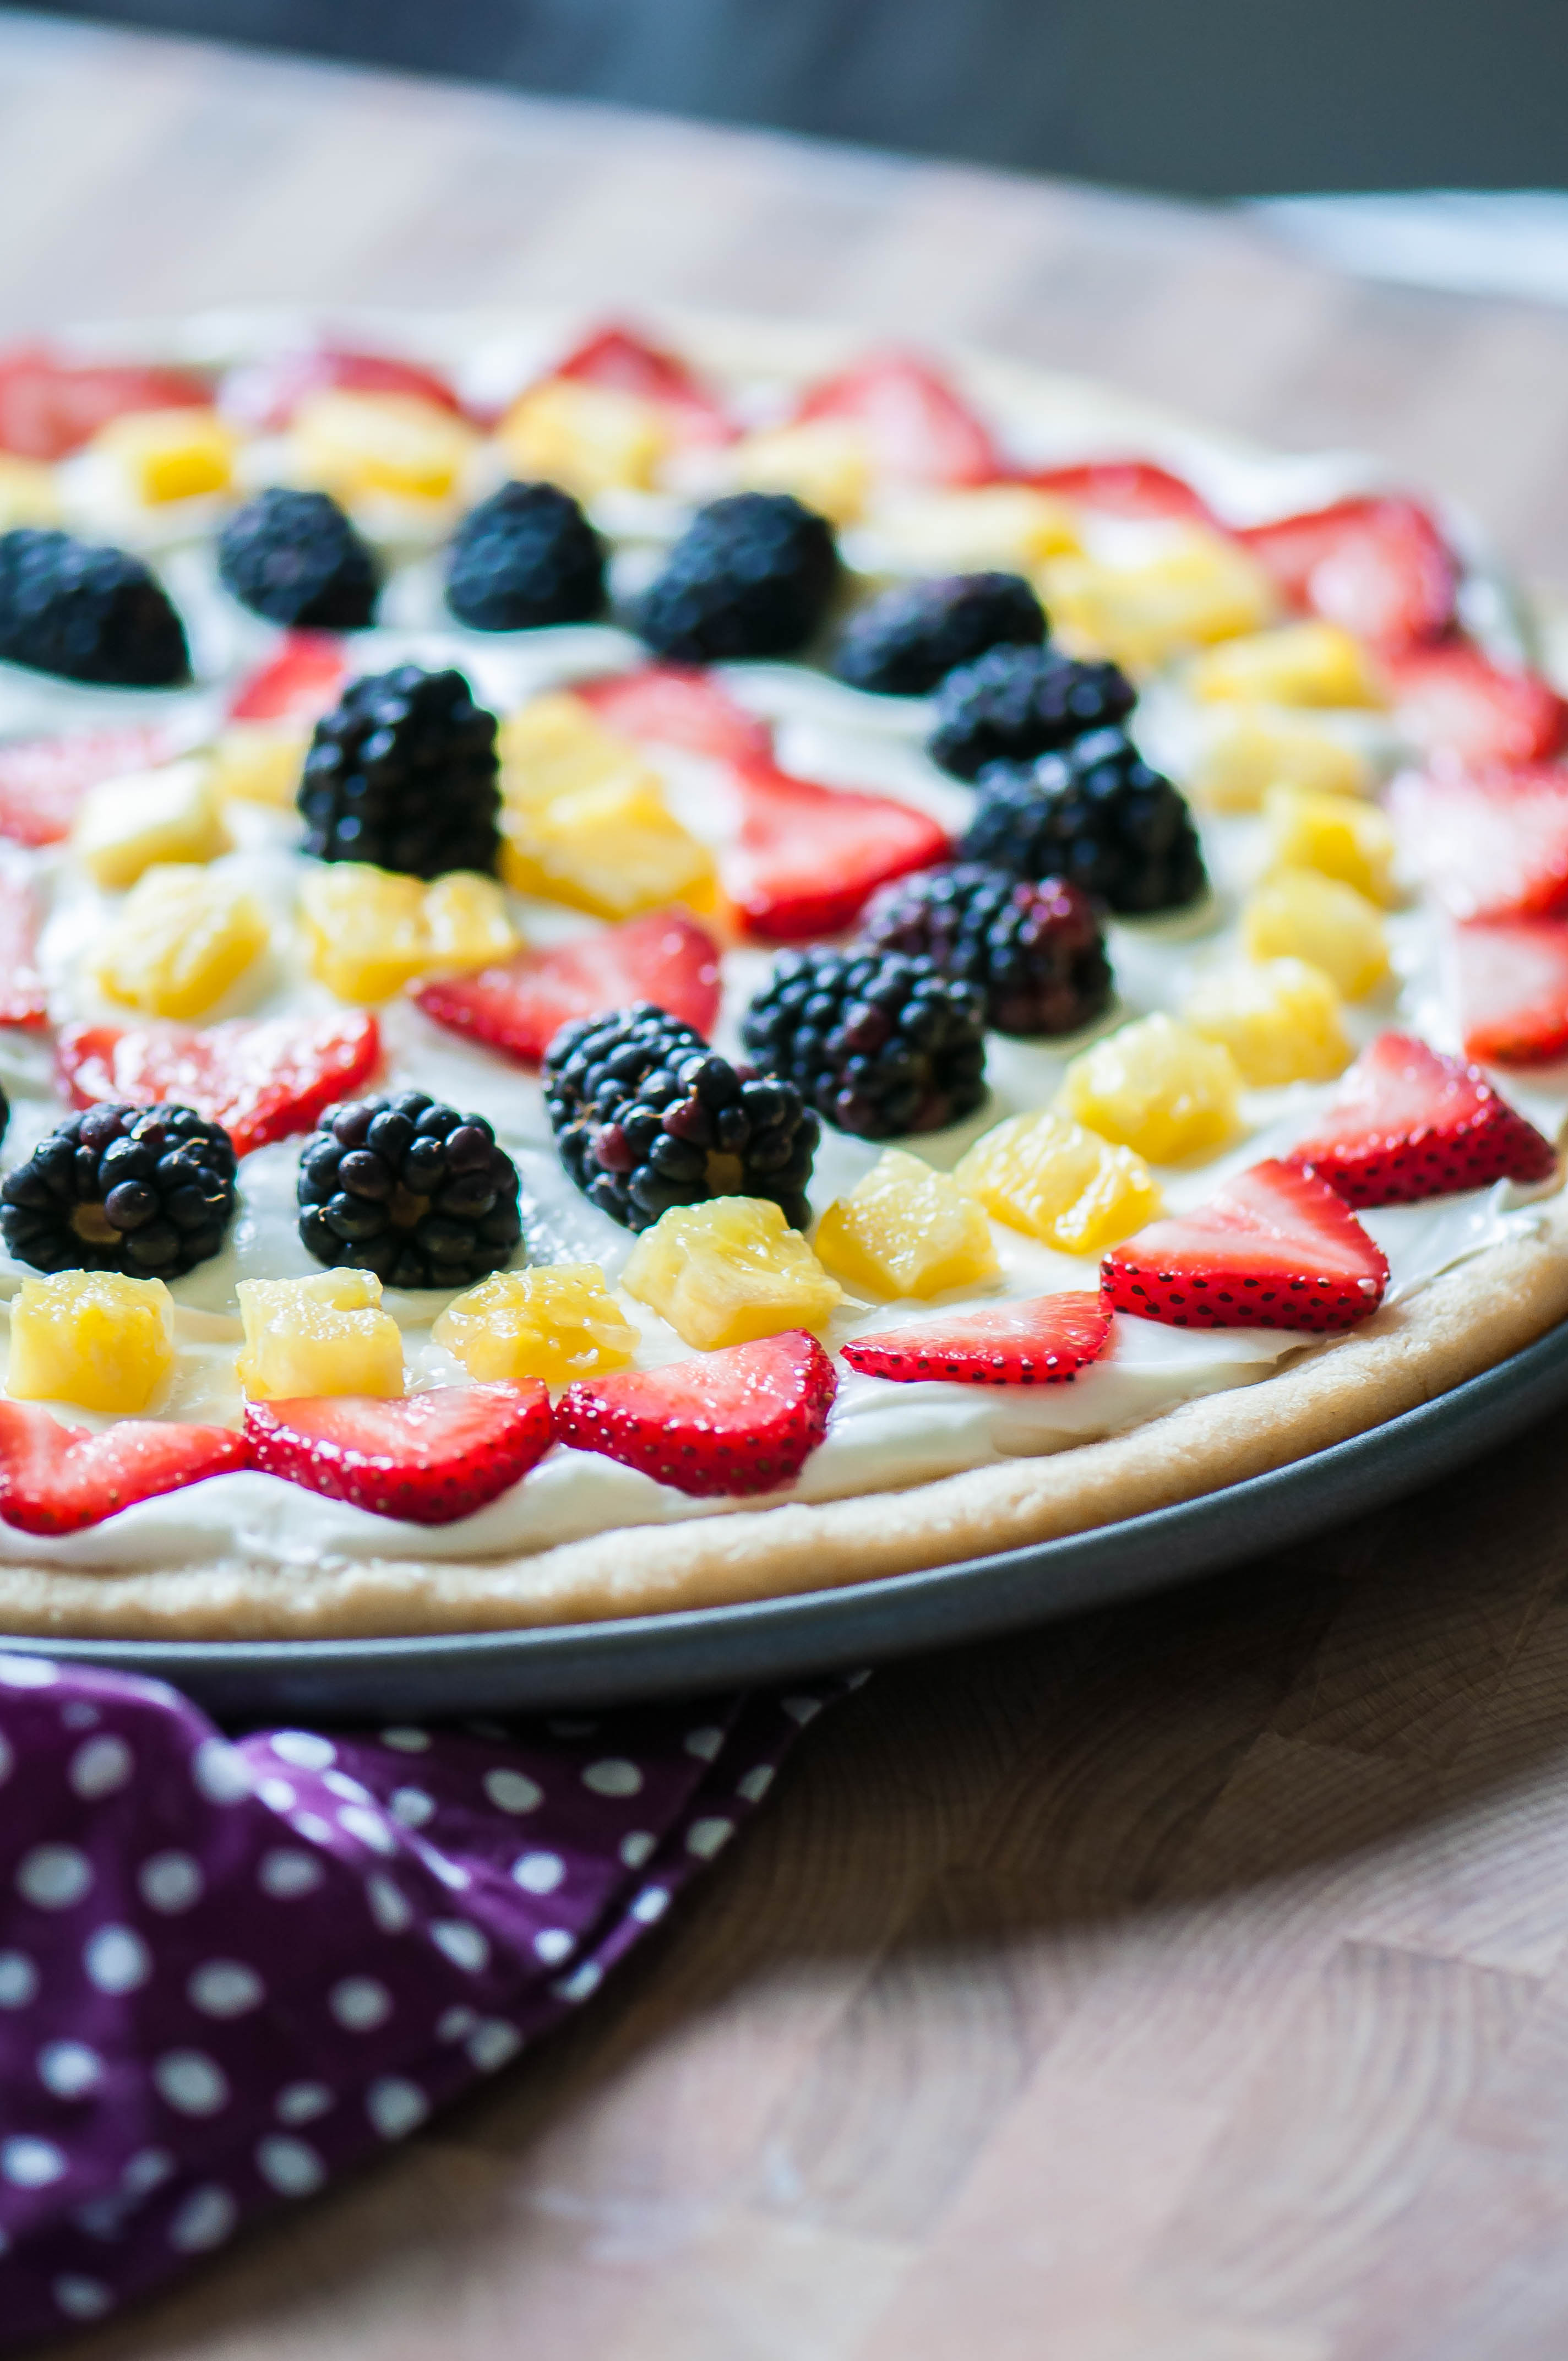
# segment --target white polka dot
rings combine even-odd
[[[844,1684],[851,1691],[856,1691],[864,1686],[872,1678],[872,1668],[861,1668],[842,1675]]]
[[[145,2197],[173,2177],[176,2169],[176,2160],[167,2149],[151,2147],[138,2152],[128,2160],[121,2175],[121,2187],[127,2195],[136,2198]]]
[[[85,1946],[83,1958],[86,1973],[94,1985],[106,1993],[120,1994],[137,1989],[147,1982],[152,1969],[151,1955],[143,1938],[130,1927],[110,1925],[97,1930]]]
[[[416,1829],[425,1826],[434,1816],[436,1809],[434,1799],[425,1792],[411,1786],[396,1789],[390,1799],[390,1810],[400,1825]]]
[[[52,2184],[63,2177],[69,2168],[63,2151],[49,2140],[28,2135],[17,2135],[0,2141],[0,2176],[17,2187],[38,2188]]]
[[[61,2040],[48,2044],[39,2053],[37,2063],[39,2079],[55,2096],[68,2100],[80,2097],[93,2090],[102,2079],[104,2065],[99,2054],[82,2041]]]
[[[597,1961],[590,1960],[585,1961],[569,1975],[554,1983],[550,1989],[560,1998],[574,2003],[585,2000],[595,1992],[602,1980],[602,1969]]]
[[[643,1784],[642,1773],[636,1764],[624,1758],[606,1758],[587,1765],[582,1772],[583,1784],[595,1793],[609,1797],[626,1797],[641,1793]]]
[[[179,2113],[199,2117],[217,2114],[228,2102],[229,2088],[225,2075],[216,2062],[203,2053],[193,2050],[170,2051],[156,2060],[151,2072],[154,2083],[166,2103]]]
[[[394,1881],[382,1872],[372,1872],[366,1881],[367,1897],[373,1918],[382,1932],[392,1935],[405,1931],[412,1922],[414,1915],[412,1906]]]
[[[192,1972],[186,1986],[188,1998],[195,2008],[214,2018],[226,2019],[245,2015],[260,2004],[266,1993],[262,1978],[246,1963],[222,1959],[204,1962]]]
[[[71,1907],[82,1898],[93,1883],[93,1872],[88,1858],[78,1848],[61,1844],[45,1844],[35,1847],[22,1858],[16,1872],[16,1886],[23,1898],[39,1909],[56,1910]]]
[[[817,1717],[822,1709],[822,1701],[818,1697],[804,1695],[786,1697],[783,1701],[783,1710],[799,1725],[803,1727]]]
[[[481,1972],[489,1961],[490,1947],[488,1939],[479,1928],[466,1921],[433,1922],[429,1930],[433,1940],[441,1951],[458,1967],[473,1973]]]
[[[194,2191],[178,2208],[170,2224],[168,2235],[170,2245],[180,2251],[192,2253],[208,2251],[224,2243],[233,2233],[238,2223],[238,2208],[232,2195],[221,2187],[211,2185]]]
[[[280,1815],[293,1810],[298,1799],[295,1788],[287,1781],[276,1775],[267,1775],[258,1782],[256,1792],[269,1809]]]
[[[416,1754],[429,1750],[432,1741],[428,1731],[413,1726],[399,1726],[383,1730],[379,1734],[382,1743],[398,1752]]]
[[[325,2179],[325,2169],[317,2152],[304,2141],[281,2135],[268,2135],[258,2141],[255,2153],[258,2173],[280,2193],[291,2197],[304,2197],[320,2189]]]
[[[19,1690],[40,1689],[54,1686],[58,1676],[55,1665],[45,1658],[20,1653],[0,1654],[0,1685]]]
[[[280,2121],[294,2126],[309,2123],[330,2112],[335,2103],[334,2095],[324,2084],[303,2081],[284,2087],[275,2101],[275,2112]]]
[[[280,1759],[298,1768],[315,1771],[323,1770],[336,1762],[336,1749],[328,1740],[315,1733],[294,1730],[283,1730],[273,1733],[269,1741],[272,1752]]]
[[[100,1723],[102,1717],[96,1706],[85,1699],[74,1698],[67,1701],[60,1707],[60,1717],[62,1727],[74,1730],[94,1728]]]
[[[335,1832],[332,1824],[320,1815],[309,1811],[299,1813],[291,1823],[296,1832],[308,1842],[317,1845],[331,1845]]]
[[[688,1829],[685,1839],[686,1849],[700,1859],[711,1859],[729,1840],[734,1832],[734,1823],[726,1817],[714,1817],[696,1819]]]
[[[105,1732],[84,1742],[74,1754],[69,1767],[68,1778],[74,1792],[85,1800],[96,1800],[119,1790],[131,1779],[135,1765],[131,1749],[122,1738]]]
[[[406,2136],[422,2124],[429,2113],[428,2101],[417,2086],[403,2078],[389,2076],[373,2082],[366,2095],[366,2112],[375,2130],[390,2141]]]
[[[653,1924],[663,1915],[669,1905],[670,1895],[666,1889],[657,1886],[650,1886],[642,1891],[630,1905],[630,1916],[641,1924]]]
[[[754,1804],[760,1802],[773,1784],[775,1774],[773,1766],[762,1763],[748,1771],[738,1783],[736,1792],[742,1799]]]
[[[685,1751],[705,1762],[712,1762],[720,1751],[724,1741],[724,1731],[717,1727],[704,1726],[687,1732],[683,1741]]]
[[[462,1864],[433,1850],[429,1850],[423,1855],[424,1864],[442,1883],[454,1891],[465,1891],[472,1883],[470,1873]]]
[[[466,2043],[467,2055],[474,2065],[481,2071],[493,2072],[510,2061],[522,2048],[521,2037],[512,2026],[500,2020],[488,2020],[476,2029]]]
[[[17,1950],[0,1951],[0,2008],[14,2009],[27,2006],[36,1995],[39,1980],[36,1966],[28,1956]]]
[[[289,1848],[280,1848],[269,1851],[260,1861],[258,1874],[262,1890],[272,1898],[282,1900],[297,1898],[316,1890],[323,1882],[324,1873],[321,1864],[313,1855]]]
[[[486,1773],[483,1784],[489,1801],[499,1809],[513,1814],[524,1814],[536,1809],[543,1800],[543,1789],[526,1774],[510,1768],[497,1768]]]
[[[635,1870],[642,1867],[652,1856],[656,1847],[655,1836],[646,1831],[633,1831],[623,1839],[619,1849],[621,1860],[627,1866]]]
[[[104,2318],[111,2309],[114,2300],[110,2290],[100,2281],[85,2275],[73,2273],[58,2276],[51,2283],[51,2293],[58,2309],[69,2318],[78,2321],[90,2321]]]
[[[397,1837],[378,1813],[350,1804],[337,1813],[338,1823],[345,1832],[381,1855],[394,1855],[398,1850]]]
[[[206,1800],[218,1804],[236,1803],[252,1794],[252,1780],[248,1765],[237,1748],[214,1736],[202,1741],[192,1756],[192,1768],[194,1783]]]
[[[533,1938],[533,1948],[537,1956],[547,1965],[555,1965],[569,1956],[575,1946],[575,1938],[567,1930],[560,1928],[546,1928],[537,1933]]]
[[[565,1864],[559,1855],[546,1851],[534,1851],[523,1855],[515,1862],[511,1873],[513,1879],[524,1892],[541,1895],[551,1894],[561,1885],[565,1876]]]
[[[343,1800],[368,1806],[374,1806],[375,1798],[369,1789],[357,1780],[340,1771],[329,1770],[323,1774],[322,1785]]]
[[[447,2009],[437,2021],[436,2031],[438,2038],[446,2042],[464,2040],[481,2023],[477,2014],[472,2007],[458,2005]]]
[[[204,1882],[201,1866],[190,1853],[171,1850],[150,1857],[142,1866],[137,1877],[138,1891],[148,1905],[164,1914],[179,1914],[192,1907],[202,1896]]]
[[[14,1767],[15,1760],[13,1749],[2,1731],[0,1734],[0,1783],[9,1776]]]
[[[392,2013],[392,1998],[384,1984],[369,1977],[349,1977],[334,1986],[328,1996],[328,2004],[335,2020],[346,2029],[356,2032],[368,2032],[381,2026]]]

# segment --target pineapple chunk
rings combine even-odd
[[[736,486],[773,493],[788,492],[839,527],[854,522],[864,508],[872,478],[872,456],[863,434],[848,423],[820,420],[755,433],[736,445],[731,457]]]
[[[962,571],[997,567],[1027,570],[1052,557],[1079,553],[1080,545],[1070,508],[1054,496],[1026,486],[995,485],[963,490],[902,493],[876,513],[877,536],[904,561],[922,570]]]
[[[1389,907],[1400,898],[1392,875],[1397,849],[1394,828],[1381,808],[1351,796],[1319,793],[1279,784],[1268,789],[1265,800],[1271,866],[1310,868],[1350,885],[1379,906]]]
[[[401,1336],[394,1320],[380,1308],[381,1282],[372,1272],[336,1268],[304,1279],[240,1281],[236,1289],[246,1341],[236,1365],[240,1383],[249,1398],[262,1400],[353,1395],[397,1398],[404,1391]]]
[[[502,874],[507,884],[518,892],[561,902],[602,918],[619,919],[678,900],[700,911],[714,908],[718,877],[713,855],[674,817],[652,774],[634,773],[557,796],[543,807],[523,811],[512,804],[503,811]]]
[[[1270,702],[1288,707],[1382,708],[1388,699],[1368,654],[1355,637],[1334,623],[1306,620],[1234,639],[1200,657],[1193,665],[1190,685],[1194,695],[1202,701]]]
[[[834,1201],[823,1215],[814,1241],[817,1257],[829,1270],[850,1285],[878,1296],[930,1297],[954,1288],[988,1281],[999,1276],[1000,1267],[984,1212],[953,1180],[906,1151],[890,1148],[848,1196]]]
[[[554,1386],[627,1366],[635,1353],[639,1334],[615,1303],[601,1270],[594,1265],[561,1265],[496,1273],[455,1299],[439,1317],[433,1331],[435,1342],[449,1350],[478,1382],[537,1378]]]
[[[231,799],[258,803],[279,809],[294,809],[312,732],[290,722],[245,721],[230,723],[218,737],[212,754],[212,792],[220,805]]]
[[[443,500],[459,491],[477,441],[473,430],[447,410],[414,395],[329,389],[308,396],[296,411],[292,430],[294,452],[302,477],[346,500],[377,494],[420,500]]]
[[[431,884],[367,863],[334,862],[310,869],[300,890],[300,917],[311,972],[340,999],[371,1005],[383,1001],[427,972],[481,967],[510,957],[520,947],[500,885],[477,873],[453,872]]]
[[[67,1270],[45,1276],[26,1278],[11,1307],[9,1363],[5,1389],[15,1400],[69,1402],[96,1411],[134,1415],[148,1410],[174,1369],[173,1301],[166,1284],[157,1278],[138,1279],[115,1273]]]
[[[522,479],[552,481],[584,500],[614,488],[646,489],[652,486],[670,446],[670,427],[659,405],[623,390],[556,378],[533,386],[517,399],[500,423],[497,434],[509,462]]]
[[[1193,649],[1257,630],[1273,620],[1277,609],[1277,589],[1261,566],[1220,535],[1195,529],[1184,533],[1171,548],[1138,566],[1113,566],[1083,555],[1049,559],[1039,571],[1039,583],[1052,622],[1053,635],[1069,653],[1095,657],[1108,656],[1134,673],[1146,673]]]
[[[1240,962],[1201,977],[1190,990],[1182,1011],[1186,1023],[1206,1038],[1225,1044],[1247,1084],[1262,1087],[1332,1079],[1348,1065],[1355,1052],[1343,1027],[1340,996],[1327,973],[1298,958],[1283,957],[1255,964]]]
[[[104,781],[85,795],[72,828],[72,851],[100,887],[115,892],[129,888],[155,863],[203,864],[231,849],[232,841],[215,803],[212,767],[198,756],[175,763],[161,769]]]
[[[1119,1028],[1069,1062],[1060,1098],[1065,1111],[1086,1127],[1156,1163],[1172,1162],[1226,1146],[1240,1131],[1237,1101],[1241,1078],[1229,1050],[1161,1012]]]
[[[520,938],[509,914],[503,891],[495,879],[478,873],[451,872],[431,883],[425,889],[423,917],[432,967],[459,971],[487,966],[509,959],[520,947]]]
[[[1206,742],[1186,783],[1193,798],[1211,811],[1245,812],[1259,809],[1268,788],[1277,784],[1327,795],[1364,797],[1372,795],[1377,775],[1366,753],[1285,709],[1238,707],[1223,718]]]
[[[817,1329],[841,1301],[843,1290],[823,1268],[809,1245],[787,1224],[782,1210],[773,1202],[729,1195],[695,1207],[674,1208],[638,1238],[624,1271],[626,1291],[661,1314],[685,1342],[702,1350],[718,1349],[797,1328]]]
[[[93,960],[93,974],[106,998],[163,1018],[190,1019],[203,1015],[225,994],[269,944],[269,927],[261,907],[236,881],[196,866],[171,864],[148,868],[106,928]]]
[[[134,499],[146,505],[155,506],[226,491],[232,486],[238,437],[215,412],[192,406],[134,412],[109,421],[93,437],[93,449],[107,456],[122,475]]]
[[[49,526],[59,522],[60,509],[53,469],[48,465],[0,451],[0,532],[24,526]]]
[[[535,698],[503,720],[498,738],[503,798],[523,809],[550,802],[560,796],[630,774],[657,783],[657,779],[631,743],[604,727],[588,706],[567,691],[554,691]]]
[[[1258,961],[1294,956],[1324,971],[1347,1000],[1360,1000],[1377,987],[1389,972],[1388,943],[1383,921],[1376,908],[1353,887],[1307,868],[1279,869],[1255,891],[1242,913],[1242,944],[1248,957]]]
[[[1124,1145],[1113,1145],[1059,1113],[1048,1110],[1010,1116],[981,1137],[959,1162],[953,1179],[999,1220],[1069,1255],[1093,1257],[1159,1215],[1162,1193],[1141,1157]]]

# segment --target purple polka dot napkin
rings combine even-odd
[[[0,1653],[0,2352],[106,2316],[218,2246],[262,2212],[302,2199],[419,2124],[582,2003],[762,1798],[788,1744],[830,1688],[702,1707],[623,1708],[600,1717],[332,1735],[279,1728],[227,1739],[192,1702],[159,1683]]]

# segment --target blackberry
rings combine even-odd
[[[1026,878],[1063,878],[1122,916],[1147,915],[1185,906],[1203,895],[1207,880],[1200,841],[1185,800],[1170,781],[1146,764],[1121,730],[1105,729],[1086,735],[1062,752],[1047,754],[1031,766],[996,764],[981,775],[981,802],[959,849],[966,860],[993,862]]]
[[[948,673],[999,645],[1037,646],[1046,638],[1046,616],[1032,588],[1022,577],[1003,572],[983,572],[907,582],[883,592],[856,614],[839,641],[831,667],[840,679],[865,691],[918,697],[931,692]]]
[[[779,958],[770,984],[752,1001],[742,1029],[745,1045],[760,1067],[794,1083],[806,1100],[843,1130],[873,1139],[939,1129],[971,1113],[985,1098],[982,994],[972,983],[945,978],[930,960],[873,947],[840,951],[814,946]]]
[[[973,780],[992,761],[1024,763],[1069,743],[1084,733],[1123,720],[1136,702],[1136,690],[1113,663],[1080,663],[1051,648],[1003,645],[948,675],[938,692],[936,725],[927,747],[933,761],[957,776]]]
[[[13,1257],[46,1272],[82,1269],[172,1279],[218,1253],[236,1209],[236,1154],[226,1130],[184,1105],[169,1104],[148,1106],[97,1104],[64,1122],[0,1183],[0,1234]]]
[[[326,492],[276,487],[263,490],[239,509],[224,527],[217,543],[218,573],[225,587],[245,607],[282,626],[354,631],[370,624],[380,586],[379,562],[335,500]]]
[[[351,683],[335,708],[317,723],[297,796],[307,828],[305,851],[322,860],[361,862],[429,880],[455,869],[494,873],[499,848],[496,718],[475,704],[467,681],[457,670],[431,673],[411,664]]]
[[[47,674],[95,685],[143,687],[184,686],[192,677],[183,624],[158,579],[140,559],[115,548],[89,546],[62,531],[19,528],[0,535],[0,658]]]
[[[552,484],[511,481],[477,505],[459,523],[448,554],[445,595],[450,612],[463,624],[485,631],[507,631],[595,620],[605,606],[606,547],[574,498]]]
[[[692,663],[783,656],[796,653],[818,630],[838,583],[839,567],[832,529],[826,520],[789,495],[751,491],[723,498],[702,508],[670,552],[663,570],[643,596],[633,626],[657,653],[672,661]]]
[[[795,1088],[779,1080],[756,1078],[712,1052],[693,1028],[646,1002],[568,1025],[553,1041],[543,1067],[546,1104],[565,1170],[596,1206],[634,1232],[649,1227],[666,1211],[731,1194],[773,1200],[797,1229],[810,1219],[806,1191],[821,1127]]]
[[[372,1270],[387,1284],[411,1289],[464,1288],[507,1265],[521,1237],[518,1173],[486,1119],[435,1102],[424,1093],[411,1091],[389,1097],[350,1102],[325,1109],[302,1152],[297,1180],[300,1235],[308,1251],[323,1265]]]
[[[926,956],[943,975],[972,985],[984,995],[986,1023],[997,1031],[1020,1037],[1070,1034],[1100,1016],[1110,1002],[1113,980],[1096,906],[1084,893],[1058,877],[1034,882],[1000,867],[975,862],[931,869],[890,884],[874,897],[861,920],[862,945]]]

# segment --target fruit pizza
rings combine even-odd
[[[1556,1135],[1568,1104],[1568,715],[1513,601],[1447,514],[1345,467],[1245,451],[1071,381],[733,323],[568,333],[537,321],[323,335],[278,319],[170,330],[150,361],[33,346],[0,356],[0,1629],[211,1636],[444,1631],[650,1612],[873,1577],[1114,1521],[1308,1455],[1489,1367],[1568,1314]]]

